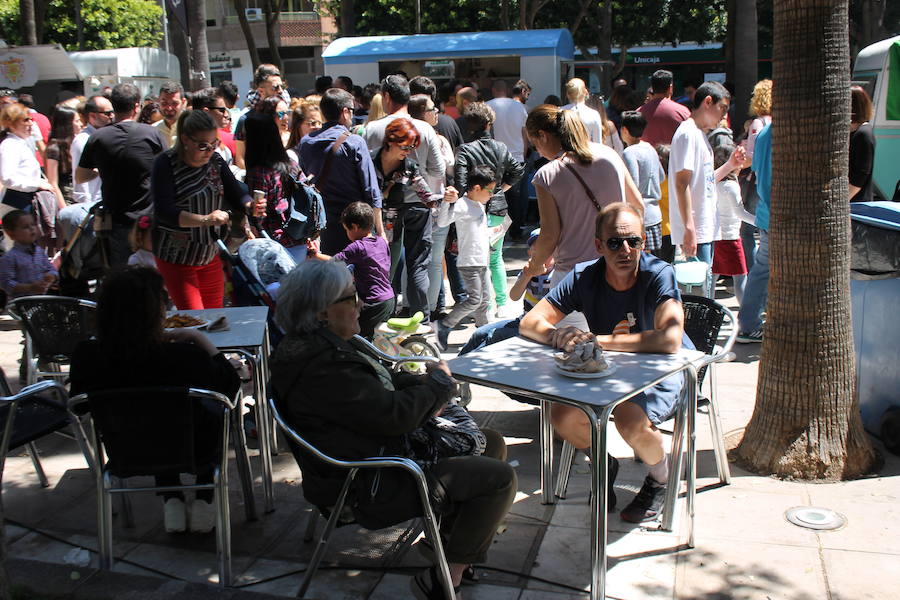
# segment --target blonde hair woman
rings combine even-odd
[[[752,161],[756,138],[762,129],[772,121],[772,80],[768,79],[763,79],[754,86],[749,107],[749,114],[754,117],[749,128],[746,149],[747,161],[744,166],[748,166]]]
[[[377,93],[372,98],[368,115],[366,121],[366,123],[372,122],[380,119],[388,115],[383,108],[382,93]]]
[[[574,111],[582,121],[586,130],[590,142],[599,143],[604,143],[604,131],[602,119],[598,111],[591,108],[584,103],[589,96],[589,92],[583,80],[579,78],[573,78],[568,81],[565,88],[567,97],[570,103],[564,106],[563,109]]]
[[[537,196],[541,221],[540,235],[532,246],[532,255],[525,270],[540,274],[544,263],[550,256],[555,256],[556,263],[551,282],[553,287],[578,263],[599,257],[594,241],[595,237],[594,222],[600,209],[615,202],[628,202],[643,215],[643,207],[640,194],[617,153],[601,143],[590,143],[584,124],[575,111],[544,104],[531,111],[526,122],[526,130],[530,140],[542,157],[550,161],[535,174],[533,181]]]

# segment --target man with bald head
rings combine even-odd
[[[595,246],[602,258],[579,264],[523,318],[519,329],[522,335],[565,351],[572,351],[576,344],[590,343],[607,350],[656,353],[676,353],[681,347],[694,348],[684,332],[684,315],[673,266],[642,251],[645,238],[642,215],[627,203],[614,203],[601,210],[596,219]],[[655,519],[660,512],[669,475],[667,458],[662,437],[656,426],[674,415],[684,378],[678,374],[621,404],[613,412],[616,428],[638,457],[651,468],[640,491],[620,515],[628,522],[641,522]],[[590,422],[580,409],[565,405],[553,405],[551,418],[557,433],[577,448],[586,449],[591,445]],[[583,331],[574,327],[556,327],[566,315],[575,311],[583,312],[590,331]],[[618,470],[618,460],[609,456],[608,510],[615,509],[614,481]]]

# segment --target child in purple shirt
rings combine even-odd
[[[321,260],[339,260],[345,262],[352,270],[357,293],[362,304],[359,320],[360,335],[369,339],[373,337],[375,328],[394,312],[395,298],[389,275],[391,259],[389,245],[384,238],[371,234],[374,223],[374,213],[371,205],[361,202],[355,202],[348,205],[341,214],[341,224],[351,242],[340,252],[332,257],[321,253],[315,242],[310,242],[309,257]]]

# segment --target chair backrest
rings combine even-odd
[[[95,453],[102,447],[108,459],[105,469],[115,476],[126,477],[172,472],[196,473],[198,468],[221,460],[224,443],[227,439],[227,412],[234,407],[231,401],[220,393],[181,387],[148,387],[144,388],[126,388],[89,392],[72,398],[69,403],[69,412],[76,412],[86,404],[90,412],[95,432]]]
[[[1,368],[0,370],[1,385],[3,396],[0,400],[0,433],[0,473],[2,471],[8,451],[65,427],[69,422],[69,414],[64,410],[66,394],[65,388],[56,382],[45,380],[24,388],[13,396],[10,392]]]
[[[714,300],[702,296],[688,295],[682,295],[682,304],[685,316],[684,324],[685,332],[693,343],[696,349],[708,354],[714,353],[719,335],[726,318],[730,318],[734,326],[732,313],[725,307]],[[698,383],[703,381],[707,367],[703,367],[698,372]],[[731,350],[729,346],[725,351]]]
[[[96,332],[96,303],[77,298],[54,296],[28,296],[13,300],[8,307],[10,313],[16,318],[22,321],[31,339],[35,355],[42,360],[48,362],[65,362],[70,359],[74,350],[79,343],[92,337]]]

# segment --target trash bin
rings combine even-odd
[[[891,452],[900,453],[900,371],[896,359],[900,352],[900,277],[900,204],[891,202],[872,202],[851,204],[852,238],[851,271],[851,292],[853,335],[857,367],[857,387],[863,424],[868,431],[880,437]]]

